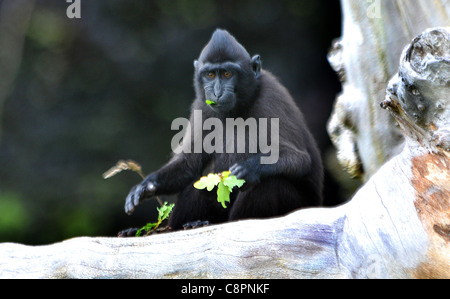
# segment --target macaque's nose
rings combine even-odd
[[[222,95],[222,90],[220,80],[217,80],[217,81],[214,86],[214,94],[218,100]]]

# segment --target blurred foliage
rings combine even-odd
[[[16,237],[23,237],[30,223],[30,211],[26,209],[23,199],[18,194],[10,193],[0,193],[0,201],[1,205],[0,214],[0,235],[5,236],[12,238]]]
[[[287,0],[279,1],[261,0],[229,1],[207,0],[81,0],[81,19],[67,19],[66,14],[67,2],[58,0],[36,0],[24,35],[15,37],[24,40],[18,74],[0,70],[0,81],[14,75],[12,89],[0,102],[0,197],[0,242],[19,242],[29,244],[49,243],[80,235],[114,235],[121,229],[140,226],[157,218],[156,201],[151,201],[138,208],[132,217],[123,212],[124,199],[131,187],[141,180],[136,174],[126,174],[104,181],[101,174],[120,159],[134,159],[142,164],[146,174],[159,168],[170,156],[170,141],[174,133],[169,129],[173,119],[188,116],[194,93],[192,86],[193,70],[192,64],[216,27],[227,28],[253,54],[260,54],[265,68],[277,75],[298,101],[322,150],[330,147],[325,125],[340,84],[326,61],[326,55],[333,39],[340,36],[340,9],[338,0]],[[20,3],[28,0],[2,0],[0,4],[0,18],[20,16]],[[327,184],[329,204],[340,203],[339,188],[331,179]],[[17,51],[17,45],[0,36],[0,51]],[[19,34],[4,24],[5,28],[0,28],[0,34]],[[0,69],[4,61],[0,52]]]

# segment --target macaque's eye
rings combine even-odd
[[[224,71],[226,72],[223,72],[223,76],[226,78],[231,78],[232,74],[232,73],[228,71]]]
[[[214,72],[210,72],[207,74],[208,78],[213,79],[214,79],[216,75],[215,74]]]

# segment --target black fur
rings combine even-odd
[[[196,97],[191,110],[202,110],[203,121],[210,117],[220,118],[224,123],[226,118],[256,118],[279,118],[279,161],[274,164],[261,164],[260,159],[263,153],[249,153],[249,143],[253,141],[246,136],[246,153],[240,153],[195,153],[185,153],[177,154],[162,168],[148,176],[143,182],[132,189],[126,200],[125,210],[130,214],[143,199],[156,195],[179,193],[179,197],[168,223],[174,229],[180,229],[186,223],[198,220],[206,220],[213,224],[237,219],[269,217],[283,215],[298,208],[321,205],[322,201],[323,168],[319,151],[302,115],[286,88],[282,86],[274,76],[261,68],[259,56],[250,57],[246,50],[225,30],[216,30],[195,64],[194,82],[196,93]],[[246,180],[245,188],[231,192],[231,203],[226,210],[217,201],[216,191],[196,190],[192,184],[204,175],[212,172],[216,173],[230,169],[237,176]],[[214,82],[205,76],[205,72],[217,72],[218,76],[228,67],[228,63],[234,63],[231,79],[221,79]],[[205,103],[208,84],[215,84],[215,91],[210,91],[210,97],[214,97],[219,104],[215,107],[210,107]],[[239,141],[235,135],[235,147]],[[193,123],[193,112],[189,122]],[[271,129],[269,120],[269,137]],[[204,131],[203,137],[209,133]]]

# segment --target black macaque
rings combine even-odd
[[[225,30],[216,29],[209,42],[202,51],[198,60],[194,62],[195,70],[194,82],[196,94],[192,107],[190,126],[180,146],[187,150],[176,153],[170,161],[159,170],[149,175],[143,182],[132,188],[126,199],[125,210],[130,215],[139,203],[145,199],[158,195],[180,193],[177,202],[169,220],[169,225],[174,231],[182,228],[184,224],[200,220],[206,220],[210,223],[218,223],[240,219],[273,217],[283,215],[299,208],[322,205],[323,168],[320,153],[301,112],[294,102],[287,89],[270,73],[261,69],[261,61],[259,55],[251,57],[241,44]],[[210,153],[194,150],[196,140],[201,144],[207,133],[211,132],[212,126],[205,130],[205,121],[209,118],[216,118],[226,127],[225,122],[229,119],[254,120],[267,119],[267,125],[264,129],[259,122],[257,138],[251,138],[249,125],[244,136],[232,133],[232,140],[224,134],[223,144],[218,143],[214,145],[223,149]],[[192,185],[203,175],[222,172],[229,169],[232,174],[246,181],[242,188],[231,193],[231,202],[226,210],[217,201],[217,195],[215,191],[197,190]],[[278,138],[276,162],[262,163],[262,158],[268,158],[268,152],[253,146],[264,137],[270,140],[274,129],[278,131]],[[196,138],[193,132],[195,117],[201,111],[201,116],[203,135]],[[273,129],[272,119],[279,119],[278,127]]]

